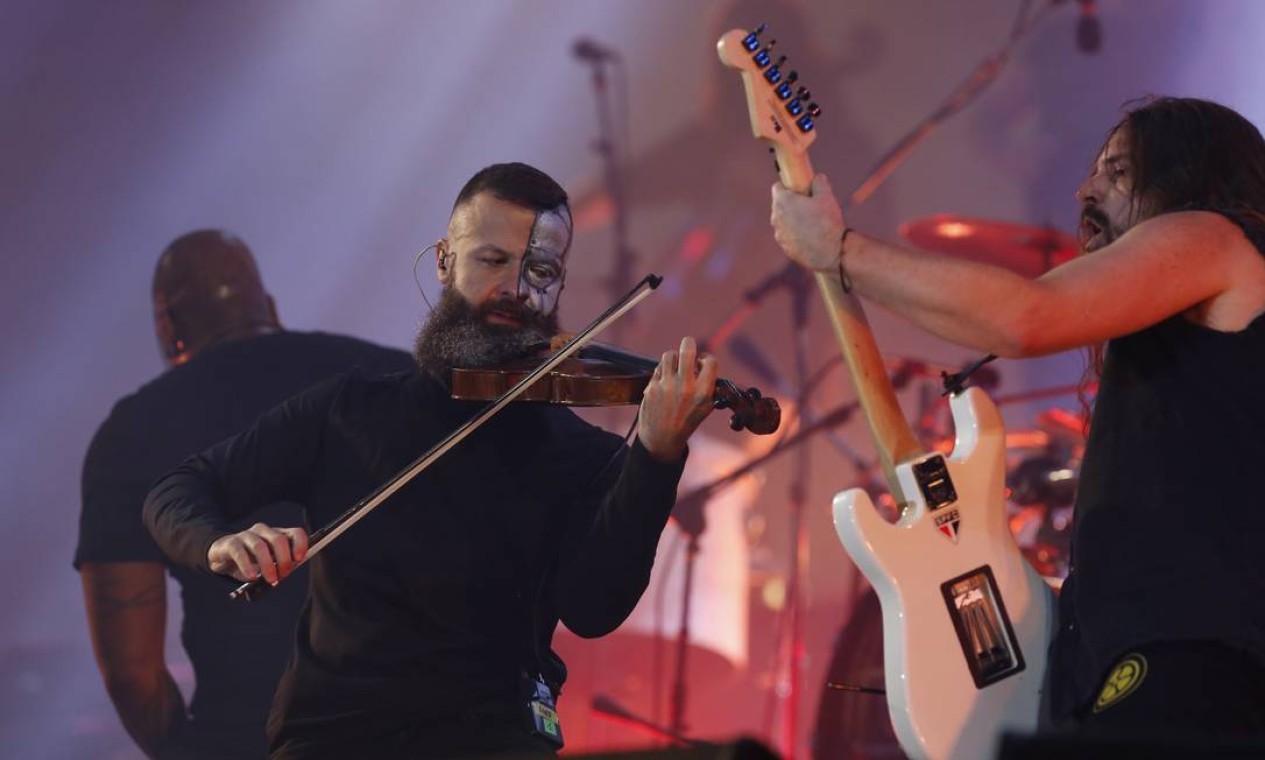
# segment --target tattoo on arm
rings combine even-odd
[[[155,582],[148,582],[143,585],[137,585],[111,577],[99,579],[93,584],[95,595],[95,616],[103,620],[111,620],[140,608],[160,606],[165,610],[166,604],[165,578],[161,578]]]
[[[160,563],[127,562],[123,563],[85,563],[81,568],[84,596],[93,647],[106,688],[125,728],[141,748],[152,757],[162,757],[187,720],[183,698],[165,663],[164,646],[166,623],[166,571]]]

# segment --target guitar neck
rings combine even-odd
[[[895,465],[922,453],[922,448],[907,424],[888,376],[885,362],[878,348],[859,299],[844,290],[838,274],[833,272],[815,272],[815,278],[857,392],[859,402],[864,412],[890,491],[899,503],[907,501],[895,475]],[[810,193],[814,172],[806,154],[776,148],[777,162],[782,185],[805,196]]]

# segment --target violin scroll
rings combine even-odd
[[[736,431],[747,430],[756,435],[767,435],[777,431],[780,425],[781,409],[775,398],[763,397],[759,389],[753,387],[744,390],[729,380],[721,378],[716,381],[713,409],[731,409],[730,428]],[[580,357],[605,361],[617,365],[638,368],[650,374],[657,365],[657,361],[605,345],[591,343],[580,350]]]
[[[730,381],[722,379],[717,381],[714,409],[731,409],[730,428],[736,431],[747,430],[756,435],[770,435],[779,429],[781,418],[781,409],[776,399],[769,397],[763,397],[761,391],[754,387],[743,390]]]

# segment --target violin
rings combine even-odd
[[[657,288],[663,278],[648,274],[625,296],[609,308],[580,333],[553,351],[552,355],[520,376],[520,380],[490,401],[485,407],[377,489],[311,535],[309,549],[298,566],[302,566],[440,458],[542,379],[576,354],[590,338],[618,319]],[[737,410],[731,426],[740,430],[740,425],[759,433],[774,432],[780,420],[780,410],[774,400],[761,398],[758,391],[752,389],[739,401],[745,417],[739,422]],[[266,592],[270,586],[261,578],[240,584],[229,596],[234,599],[256,600]],[[656,363],[642,358],[643,367],[647,362],[652,370]]]
[[[658,361],[609,346],[590,343],[545,375],[520,395],[519,400],[587,407],[596,406],[639,404]],[[731,409],[730,427],[736,431],[747,430],[759,436],[774,433],[780,425],[781,411],[776,399],[763,396],[758,388],[743,389],[728,379],[719,378],[715,383],[713,409]],[[452,397],[456,399],[485,401],[497,398],[531,372],[539,363],[539,359],[525,358],[498,367],[477,369],[457,368],[452,369]],[[566,338],[555,338],[549,346],[554,350]]]

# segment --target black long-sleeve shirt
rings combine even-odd
[[[631,611],[647,584],[658,538],[671,509],[683,463],[665,464],[560,408],[522,404],[508,407],[313,558],[310,595],[299,624],[296,653],[278,693],[270,723],[273,747],[292,739],[304,742],[327,737],[368,739],[406,726],[438,723],[484,703],[517,703],[520,673],[533,662],[533,635],[550,636],[559,618],[580,636],[599,636],[616,628]],[[370,378],[353,373],[317,387],[269,412],[252,428],[189,460],[154,484],[144,508],[145,520],[157,541],[176,562],[206,571],[210,543],[227,533],[227,522],[272,501],[289,500],[304,505],[310,529],[322,526],[382,484],[480,409],[480,404],[450,400],[441,385],[422,372]],[[533,632],[533,614],[543,623]]]

